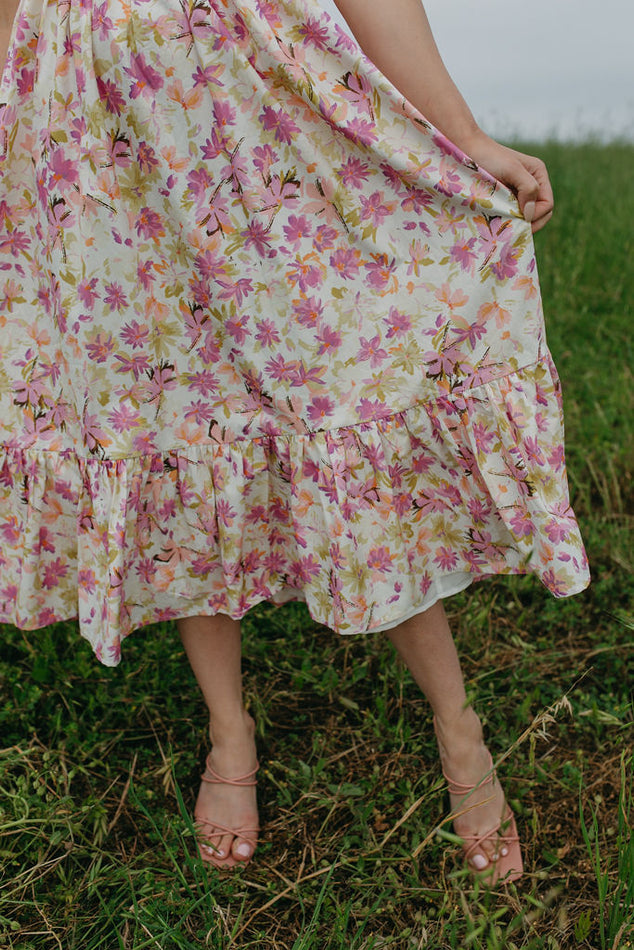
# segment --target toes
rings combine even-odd
[[[253,845],[242,839],[235,838],[232,850],[233,856],[238,860],[243,862],[250,859],[254,851]]]
[[[469,857],[469,861],[476,870],[481,871],[485,869],[489,866],[490,860],[488,856],[483,852],[481,851],[474,854]]]

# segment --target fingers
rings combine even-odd
[[[517,195],[520,208],[527,222],[531,223],[533,233],[542,229],[552,216],[554,205],[553,192],[545,164],[538,158],[517,153],[516,154],[522,168],[521,180],[517,184]]]

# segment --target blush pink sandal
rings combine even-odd
[[[217,848],[214,844],[213,839],[217,840],[226,834],[245,841],[250,844],[255,852],[259,827],[250,828],[246,827],[232,828],[227,827],[216,821],[212,821],[195,812],[194,814],[195,824],[199,832],[198,841],[199,852],[202,860],[209,863],[218,868],[229,868],[237,865],[246,866],[251,859],[252,855],[242,861],[235,858],[230,847],[227,854],[221,857],[217,852]],[[205,771],[201,776],[202,781],[211,784],[223,784],[233,786],[257,786],[257,781],[255,776],[259,768],[259,762],[253,770],[240,777],[232,779],[220,775],[211,767],[209,754],[206,761]]]
[[[494,888],[499,884],[506,884],[517,880],[523,875],[523,865],[518,833],[513,813],[507,803],[504,817],[491,830],[479,835],[460,835],[464,856],[471,872],[477,879]],[[447,781],[449,794],[466,796],[476,788],[494,784],[496,776],[492,760],[489,753],[490,763],[489,775],[476,785],[466,785],[456,782],[443,771],[443,775]],[[473,854],[479,850],[484,842],[495,838],[496,848],[496,855],[490,859],[487,867],[480,871],[474,868],[470,860]],[[468,800],[464,809],[463,814],[469,810]],[[506,849],[506,855],[502,854],[502,849]]]

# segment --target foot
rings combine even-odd
[[[511,840],[515,832],[515,826],[503,792],[495,773],[491,774],[492,761],[483,739],[481,724],[473,709],[468,709],[452,720],[435,719],[435,725],[443,771],[451,780],[449,784],[451,810],[456,816],[453,822],[454,832],[465,839],[465,855],[472,870],[496,883],[498,878],[505,876],[507,880],[517,879],[522,871],[519,845]],[[458,786],[477,786],[471,791],[461,790]],[[500,828],[499,833],[491,831]],[[507,835],[507,842],[501,839]]]
[[[196,823],[199,831],[199,845],[202,858],[215,866],[227,868],[247,863],[253,855],[257,838],[258,818],[255,784],[237,785],[202,781],[195,808]],[[253,719],[245,712],[241,721],[233,724],[230,730],[216,731],[212,738],[213,746],[207,762],[215,774],[230,779],[240,778],[257,769],[257,758],[254,738],[255,726]],[[251,829],[250,833],[242,837],[238,834],[227,833],[226,829]]]

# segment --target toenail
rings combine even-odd
[[[249,857],[251,854],[251,847],[247,844],[241,844],[236,847],[236,854],[242,857]]]
[[[487,867],[488,861],[484,855],[480,854],[476,854],[470,861],[477,870],[482,870]]]

